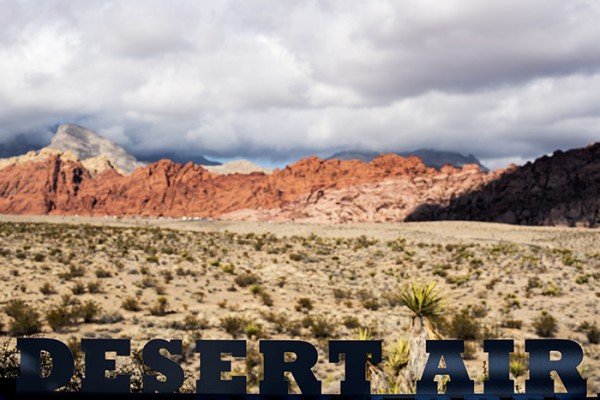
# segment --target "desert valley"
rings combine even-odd
[[[598,299],[600,295],[600,231],[600,143],[543,157],[534,162],[497,171],[485,171],[478,165],[427,167],[420,158],[384,154],[369,161],[307,158],[279,170],[258,169],[246,162],[237,163],[238,171],[162,160],[147,166],[78,126],[58,128],[73,146],[68,149],[47,148],[0,162],[0,306],[3,312],[0,319],[5,342],[2,353],[3,377],[14,376],[17,358],[13,338],[24,335],[55,337],[70,343],[76,355],[80,338],[128,337],[138,344],[155,337],[183,339],[184,354],[179,356],[188,373],[183,390],[192,391],[198,357],[194,352],[195,339],[248,338],[248,357],[234,361],[234,373],[248,376],[249,392],[256,392],[261,363],[257,348],[258,339],[287,338],[311,341],[324,354],[327,339],[383,339],[384,363],[368,366],[373,393],[394,393],[412,389],[405,377],[416,351],[410,347],[416,319],[427,321],[428,336],[468,340],[464,356],[471,377],[481,389],[487,362],[480,343],[487,338],[514,338],[518,346],[509,364],[519,392],[526,385],[528,357],[522,346],[524,338],[573,338],[585,348],[585,362],[579,370],[588,380],[588,393],[600,393],[600,327]],[[315,369],[325,392],[338,393],[341,367],[321,362]],[[133,387],[138,390],[142,366],[124,358],[118,368],[134,373]],[[423,295],[432,307],[424,313],[412,303],[415,295]]]

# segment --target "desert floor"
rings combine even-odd
[[[180,362],[186,366],[192,383],[199,358],[193,351],[195,339],[248,339],[249,357],[233,361],[236,373],[249,375],[249,391],[255,391],[260,367],[256,347],[259,339],[298,339],[310,341],[319,348],[320,362],[314,370],[323,382],[323,393],[339,393],[340,367],[327,362],[327,339],[382,338],[386,351],[399,339],[408,339],[412,315],[398,297],[413,282],[436,283],[446,301],[441,318],[436,319],[437,328],[445,337],[470,339],[466,356],[469,373],[480,391],[486,357],[481,348],[483,338],[514,338],[517,346],[511,370],[521,391],[528,375],[522,343],[525,338],[552,337],[574,339],[584,347],[585,357],[580,371],[588,380],[588,393],[600,393],[599,313],[600,283],[600,231],[576,228],[521,227],[497,224],[452,222],[388,224],[317,225],[178,220],[174,219],[5,216],[0,216],[0,302],[2,329],[6,337],[18,336],[20,327],[15,308],[39,316],[41,335],[70,341],[74,350],[80,338],[131,337],[136,349],[152,338],[182,339],[185,353]]]

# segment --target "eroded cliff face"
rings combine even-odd
[[[47,158],[13,164],[0,169],[0,213],[31,214],[196,217],[207,217],[240,220],[267,220],[334,223],[450,219],[479,220],[526,224],[593,224],[598,219],[600,195],[600,144],[541,158],[532,164],[503,171],[483,172],[473,164],[459,169],[447,166],[438,171],[427,167],[416,157],[404,158],[394,155],[381,156],[368,163],[358,161],[322,160],[313,156],[267,175],[261,173],[218,175],[192,163],[183,165],[164,160],[137,169],[129,176],[122,175],[113,168],[94,174],[80,162],[59,154],[50,154]]]
[[[523,166],[509,169],[479,190],[470,191],[463,196],[454,198],[446,205],[434,203],[422,206],[409,216],[407,220],[466,220],[499,222],[512,224],[539,225],[596,226],[600,225],[600,143],[595,143],[584,148],[565,151],[557,151],[551,156],[545,156]]]

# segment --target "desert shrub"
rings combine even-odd
[[[134,283],[137,286],[141,288],[153,288],[157,287],[157,283],[155,279],[155,278],[145,275],[141,280]]]
[[[351,292],[347,290],[339,288],[333,288],[333,294],[334,298],[338,301],[345,299],[347,299],[351,297]]]
[[[528,291],[533,289],[538,288],[542,286],[540,278],[536,276],[532,277],[529,277],[528,279],[527,288],[526,288]]]
[[[252,295],[256,295],[262,293],[263,293],[264,289],[261,285],[257,284],[254,284],[250,286],[250,293],[254,294]]]
[[[173,273],[169,270],[162,270],[160,273],[163,277],[166,284],[170,283],[173,279]]]
[[[323,339],[335,337],[336,334],[335,323],[336,322],[328,320],[326,317],[320,316],[312,319],[312,322],[310,326],[310,330],[313,337],[319,339],[323,338]]]
[[[470,314],[469,310],[466,308],[460,311],[459,313],[455,314],[450,323],[448,328],[450,336],[458,339],[469,340],[475,340],[479,338],[481,330],[480,324],[475,317]]]
[[[0,378],[6,379],[7,378],[17,378],[20,372],[19,359],[19,353],[14,345],[12,345],[10,339],[4,339],[2,345],[0,345]]]
[[[242,287],[246,287],[253,284],[258,284],[260,281],[260,279],[256,274],[252,273],[245,273],[243,274],[238,275],[234,278],[234,282],[239,286]]]
[[[76,266],[71,264],[69,266],[69,270],[66,272],[59,274],[59,277],[63,279],[68,280],[78,277],[82,277],[85,275],[85,271],[84,267],[80,266]]]
[[[114,312],[110,312],[102,314],[97,320],[96,322],[99,324],[111,324],[123,321],[124,317],[119,312],[115,311]]]
[[[192,330],[197,330],[206,329],[209,325],[207,320],[203,318],[199,318],[195,315],[191,314],[184,317],[183,321],[176,321],[171,323],[170,327],[174,329],[189,331]]]
[[[596,324],[595,323],[587,330],[586,335],[588,340],[590,344],[596,344],[600,343],[600,330]]]
[[[125,299],[124,299],[122,303],[122,306],[125,310],[130,311],[136,312],[141,310],[141,307],[138,300],[134,297],[129,297]]]
[[[446,277],[446,282],[450,284],[453,284],[457,286],[461,286],[469,282],[469,277],[468,275],[464,275],[460,276],[456,275],[458,276],[450,276]]]
[[[77,314],[72,307],[67,306],[63,305],[59,305],[49,310],[46,314],[46,321],[48,325],[52,330],[56,332],[61,331],[64,327],[76,324]]]
[[[155,305],[149,309],[151,315],[156,316],[163,316],[167,314],[168,300],[165,296],[159,296]]]
[[[96,269],[95,274],[97,278],[108,278],[112,276],[111,272],[106,269],[100,267]]]
[[[578,327],[578,331],[585,333],[588,340],[590,344],[596,344],[600,343],[600,330],[595,322],[591,325],[588,321],[584,322]]]
[[[354,316],[345,316],[342,322],[345,327],[349,329],[356,329],[360,326],[360,322],[358,318]]]
[[[362,304],[365,309],[374,311],[378,310],[380,306],[376,298],[371,298],[363,301]]]
[[[220,267],[223,272],[229,274],[235,274],[235,265],[231,263],[227,264],[225,264]]]
[[[85,291],[86,287],[84,283],[80,282],[75,282],[75,283],[71,288],[72,293],[75,295],[80,295],[85,293]]]
[[[31,306],[19,299],[10,299],[3,309],[7,315],[12,318],[9,324],[9,332],[13,335],[18,336],[35,334],[41,332],[42,324],[39,313]]]
[[[37,262],[41,262],[45,261],[46,256],[44,254],[40,253],[36,253],[33,258],[33,261]]]
[[[220,326],[229,334],[235,339],[240,334],[243,332],[243,329],[247,323],[246,319],[238,316],[230,315],[224,317],[220,319]]]
[[[83,319],[85,323],[89,323],[95,321],[102,310],[101,306],[97,303],[91,300],[88,300],[79,307],[79,314]]]
[[[93,294],[102,293],[102,286],[100,281],[91,281],[87,283],[87,289],[89,293]]]
[[[302,261],[307,256],[303,253],[290,253],[289,258],[293,261]]]
[[[555,318],[546,311],[542,311],[540,315],[534,320],[533,325],[535,329],[536,334],[541,337],[552,337],[558,330],[557,322]]]
[[[512,329],[521,329],[522,325],[522,320],[517,320],[510,318],[508,318],[503,320],[502,325],[504,327]]]
[[[57,293],[56,292],[54,288],[49,282],[45,282],[40,288],[40,292],[45,295],[49,295]]]
[[[263,337],[263,328],[260,324],[250,321],[244,326],[244,332],[248,338],[253,338],[259,339]]]
[[[493,289],[497,283],[501,282],[501,279],[497,277],[495,277],[491,279],[485,284],[486,289],[489,290],[493,290]]]
[[[159,263],[159,259],[158,256],[154,255],[149,255],[151,256],[146,257],[146,261],[150,263],[154,263],[157,264]]]
[[[273,306],[274,303],[271,295],[267,292],[264,292],[264,291],[260,293],[260,297],[262,304],[269,307]]]
[[[362,235],[354,239],[354,243],[353,250],[355,251],[361,249],[365,249],[377,243],[377,240],[374,239],[370,240],[364,235]]]
[[[301,312],[307,312],[313,309],[313,303],[311,299],[306,297],[303,297],[298,299],[295,306],[295,310]]]
[[[547,296],[560,296],[562,292],[560,288],[557,285],[550,281],[542,291],[542,295]]]

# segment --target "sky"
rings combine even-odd
[[[0,0],[0,149],[5,154],[48,143],[55,125],[72,121],[110,138],[143,160],[168,154],[181,160],[202,155],[219,160],[245,158],[269,165],[279,165],[310,155],[327,156],[338,150],[399,151],[426,148],[472,153],[493,169],[522,162],[557,150],[584,146],[600,138],[600,0],[402,0],[338,0],[108,1]]]

